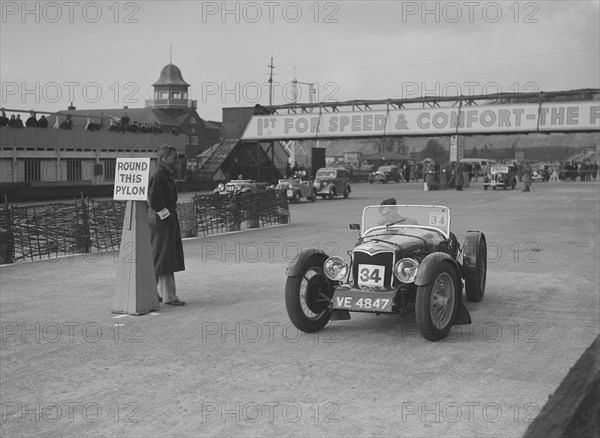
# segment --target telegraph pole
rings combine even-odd
[[[273,70],[275,67],[273,64],[273,57],[271,57],[271,61],[269,65],[268,66],[270,69],[270,75],[268,80],[269,84],[269,106],[272,106],[272,97],[273,77]]]

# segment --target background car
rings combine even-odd
[[[467,231],[463,245],[459,247],[457,239],[450,231],[450,209],[442,206],[386,205],[365,207],[361,224],[351,224],[351,228],[359,229],[359,239],[348,260],[338,256],[329,256],[321,249],[305,249],[288,265],[285,297],[287,313],[291,321],[299,330],[310,333],[320,330],[332,319],[339,320],[350,319],[350,312],[392,313],[403,314],[415,311],[416,322],[422,336],[432,342],[446,337],[452,326],[471,323],[471,316],[462,302],[463,278],[467,300],[478,303],[484,296],[487,273],[487,246],[484,234],[480,231]]]
[[[312,202],[316,201],[317,191],[315,190],[313,181],[306,181],[299,178],[290,178],[286,179],[280,179],[275,189],[281,190],[285,190],[287,199],[292,202],[298,203],[303,197]]]
[[[379,182],[384,183],[391,181],[398,182],[401,180],[400,175],[396,166],[390,166],[380,166],[377,171],[370,173],[368,179],[369,183]]]
[[[337,196],[343,195],[344,198],[348,198],[351,191],[349,180],[349,172],[346,168],[340,167],[326,167],[318,170],[315,177],[314,186],[318,196],[321,196],[323,199],[327,198],[332,199]]]
[[[506,190],[508,186],[512,188],[510,189],[514,189],[516,185],[516,173],[512,166],[506,165],[493,165],[489,167],[488,174],[484,178],[484,190],[487,190],[490,186],[495,191],[497,187],[501,187]]]

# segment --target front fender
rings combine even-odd
[[[415,285],[419,286],[423,286],[428,284],[434,280],[433,275],[440,263],[448,261],[455,270],[458,278],[461,279],[461,274],[457,262],[448,254],[441,252],[435,252],[425,257],[419,266],[414,282]]]
[[[301,251],[288,265],[286,269],[286,276],[290,277],[298,275],[303,273],[303,269],[306,264],[310,261],[314,261],[322,265],[329,257],[326,253],[321,250],[314,248],[309,248]]]
[[[472,273],[476,271],[476,265],[480,242],[482,239],[485,245],[486,241],[484,234],[479,231],[467,231],[465,236],[465,240],[463,246],[463,252],[462,273],[467,274]]]

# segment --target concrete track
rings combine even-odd
[[[384,436],[521,436],[580,355],[600,332],[599,215],[598,183],[535,183],[530,193],[508,190],[484,191],[480,181],[462,191],[423,192],[421,184],[354,185],[349,199],[321,200],[291,206],[291,225],[188,240],[184,242],[187,270],[176,275],[179,297],[188,303],[182,308],[163,306],[157,314],[116,318],[110,311],[117,264],[113,252],[0,267],[2,332],[0,362],[1,436]],[[474,324],[454,327],[447,339],[434,344],[421,339],[413,316],[352,314],[352,320],[333,322],[314,336],[300,333],[290,323],[284,306],[285,267],[300,249],[316,246],[343,257],[356,241],[357,233],[348,229],[348,222],[359,222],[362,208],[392,196],[400,203],[445,205],[451,208],[452,230],[461,242],[467,230],[481,229],[487,236],[489,268],[485,298],[479,304],[467,303]]]

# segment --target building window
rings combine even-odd
[[[178,91],[174,91],[173,93],[172,91],[171,98],[174,99],[181,99],[181,93]]]
[[[191,117],[190,119],[190,123],[192,124],[196,124],[197,122],[195,118],[196,117]]]
[[[116,159],[111,159],[109,160],[104,160],[104,179],[107,180],[114,180],[115,178]]]
[[[198,146],[199,141],[199,137],[195,135],[194,135],[192,136],[191,137],[191,144],[196,146],[197,144]]]
[[[41,160],[37,159],[26,159],[24,163],[24,179],[26,182],[33,181],[40,181],[41,177]]]
[[[187,99],[188,95],[187,92],[184,91],[183,94],[183,99]]]
[[[161,91],[160,94],[160,99],[167,99],[168,97],[168,92],[166,91]]]
[[[67,161],[67,180],[70,181],[80,181],[82,178],[82,168],[81,161],[77,160],[70,160],[72,161]]]

